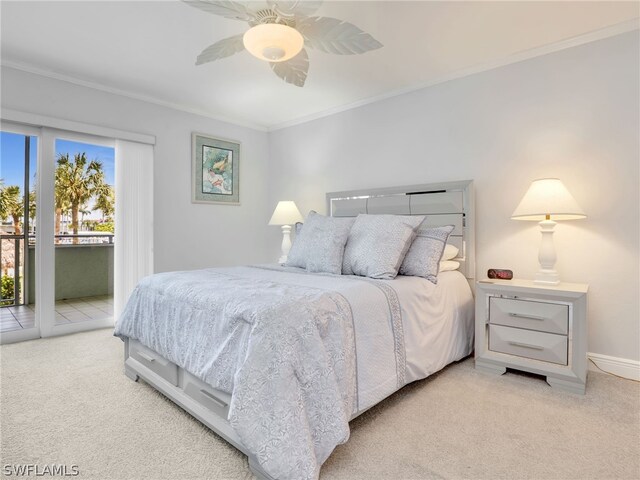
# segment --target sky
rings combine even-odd
[[[23,181],[24,170],[25,135],[4,132],[0,132],[0,178],[2,178],[5,186],[15,185],[19,185],[23,191],[24,179]],[[32,174],[35,173],[37,152],[36,149],[37,139],[32,138],[30,142],[30,169]],[[29,184],[33,187],[33,174]]]
[[[24,152],[25,144],[23,135],[5,132],[0,132],[0,176],[4,181],[4,185],[19,185],[22,191],[24,170]],[[56,143],[56,159],[59,154],[68,153],[71,159],[77,153],[85,152],[88,160],[97,160],[102,163],[106,182],[114,186],[115,176],[115,153],[113,148],[58,139]],[[30,163],[31,178],[30,183],[32,189],[34,184],[33,175],[36,171],[36,153],[37,139],[31,136]]]

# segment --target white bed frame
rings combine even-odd
[[[443,183],[331,193],[327,194],[328,210],[331,216],[355,216],[360,213],[377,214],[384,213],[414,215],[427,215],[426,222],[432,226],[456,225],[449,242],[459,246],[460,254],[456,260],[461,262],[460,270],[471,283],[475,275],[474,194],[472,181]],[[231,395],[213,388],[152,350],[134,340],[126,338],[124,353],[126,375],[134,381],[141,379],[163,394],[234,446],[247,455],[251,471],[261,480],[275,480],[260,467],[256,459],[244,446],[227,420]],[[363,411],[351,417],[360,415]]]

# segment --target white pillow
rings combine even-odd
[[[292,246],[285,265],[303,268],[310,272],[322,272],[336,274],[341,274],[344,250],[351,227],[355,220],[354,218],[327,217],[311,211],[308,216],[305,223],[301,225],[300,229]]]
[[[440,262],[439,267],[439,272],[451,271],[458,270],[460,266],[460,262],[455,261],[451,260],[444,260]]]
[[[437,276],[442,255],[448,238],[454,228],[453,224],[448,226],[432,227],[419,229],[416,237],[408,251],[398,272],[402,275],[423,277],[437,285]]]
[[[459,252],[459,249],[455,246],[451,244],[447,244],[445,247],[442,258],[443,261],[451,260],[457,256]]]
[[[425,216],[410,216],[383,214],[375,215],[359,214],[352,226],[344,252],[342,273],[348,275],[357,275],[380,279],[393,279],[398,274],[398,270],[416,234],[416,230],[423,220]]]

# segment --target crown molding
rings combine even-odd
[[[63,74],[29,64],[1,59],[0,65],[9,68],[69,83],[80,86],[153,104],[167,108],[197,115],[237,126],[264,132],[268,131],[268,127],[265,125],[244,121],[229,117],[218,115],[206,110],[196,108],[182,104],[168,101],[158,98],[125,90]]]
[[[269,127],[267,131],[272,132],[305,123],[381,101],[447,82],[523,61],[607,38],[640,29],[640,19],[636,18],[594,31],[565,39],[550,44],[516,53],[502,59],[482,63],[422,83],[391,91],[381,95],[370,97],[344,105],[328,109]]]

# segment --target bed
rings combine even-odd
[[[387,189],[331,193],[327,195],[328,211],[332,217],[352,217],[361,213],[382,214],[424,215],[431,225],[455,225],[450,241],[459,247],[460,270],[439,273],[437,285],[422,277],[404,276],[383,280],[357,276],[310,273],[304,269],[277,265],[261,265],[157,274],[143,279],[133,293],[114,331],[125,341],[125,373],[134,380],[143,379],[246,454],[252,471],[259,478],[317,478],[322,464],[337,445],[349,439],[349,421],[412,381],[419,380],[470,354],[473,347],[473,298],[469,283],[474,277],[473,184],[468,181]]]

